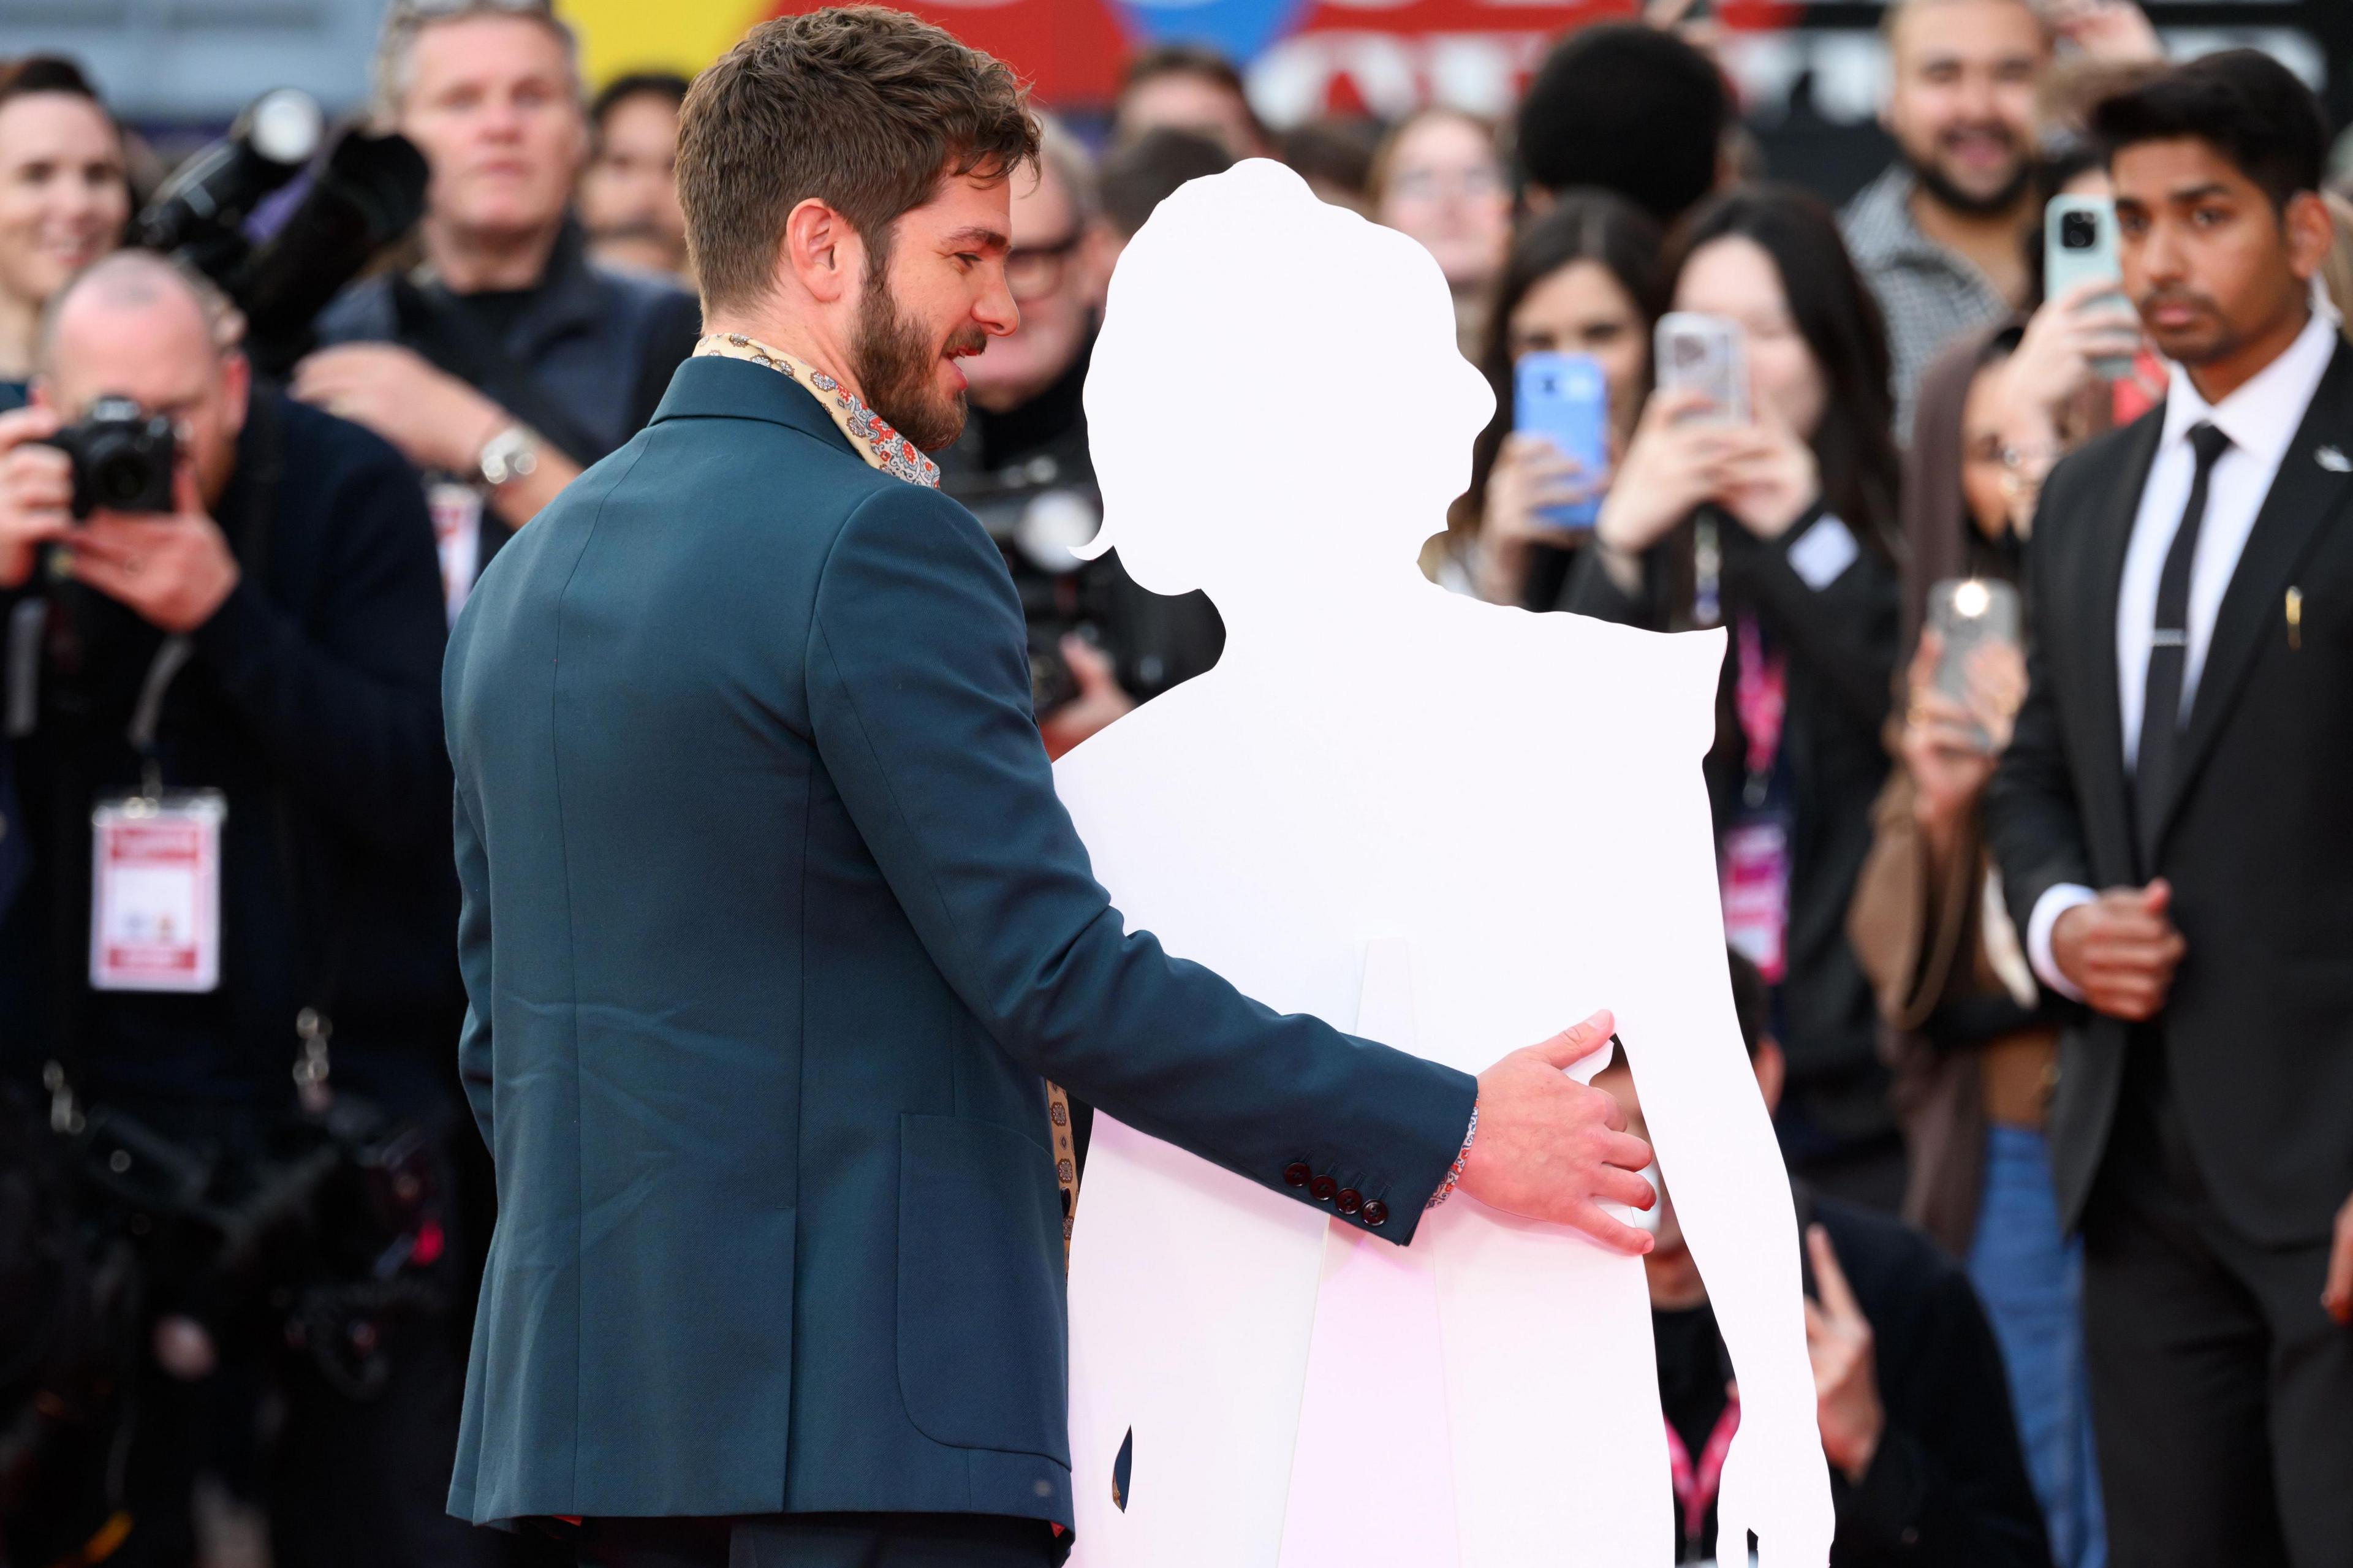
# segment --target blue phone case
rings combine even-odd
[[[1609,463],[1607,378],[1599,363],[1590,355],[1539,351],[1522,354],[1514,367],[1514,429],[1545,437],[1581,468],[1587,479],[1597,483],[1607,476]],[[1560,528],[1578,530],[1592,528],[1598,512],[1598,500],[1546,509],[1546,519]]]

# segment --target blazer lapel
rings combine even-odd
[[[2131,426],[2118,452],[2119,467],[2106,504],[2098,510],[2088,559],[2089,577],[2077,602],[2086,608],[2077,624],[2084,642],[2078,667],[2084,685],[2080,699],[2089,720],[2085,750],[2077,760],[2088,786],[2083,797],[2087,827],[2095,837],[2094,865],[2127,868],[2137,860],[2124,761],[2119,684],[2122,679],[2143,680],[2146,671],[2119,672],[2117,662],[2117,604],[2124,564],[2138,514],[2141,498],[2162,438],[2165,412],[2161,405]]]
[[[2279,635],[2284,591],[2322,530],[2339,514],[2353,490],[2353,476],[2321,463],[2317,454],[2325,446],[2342,453],[2353,446],[2353,349],[2340,342],[2266,496],[2221,604],[2189,715],[2167,816],[2154,838],[2159,845],[2190,792],[2267,636]]]

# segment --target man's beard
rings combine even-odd
[[[888,289],[884,258],[877,257],[863,288],[855,337],[850,346],[851,370],[865,402],[880,416],[920,449],[933,452],[947,446],[962,432],[967,414],[964,395],[942,395],[937,389],[936,366],[942,351],[918,321],[899,312]],[[945,347],[977,352],[987,342],[979,329],[966,326],[951,336]]]
[[[1919,185],[1939,205],[1956,212],[1973,216],[1992,216],[2010,211],[2025,194],[2035,174],[2031,159],[2021,154],[2010,177],[1994,192],[1983,194],[1969,191],[1954,183],[1933,160],[1921,160],[1905,152],[1904,157]],[[2010,141],[2015,151],[2015,138]]]

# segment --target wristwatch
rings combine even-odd
[[[527,427],[514,424],[499,430],[482,446],[477,461],[483,483],[494,489],[514,479],[529,477],[537,467],[538,439]]]

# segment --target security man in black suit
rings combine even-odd
[[[2084,1313],[2095,1426],[2116,1568],[2353,1564],[2353,353],[2310,285],[2332,241],[2318,188],[2328,132],[2317,101],[2289,71],[2262,54],[2236,50],[2192,62],[2100,106],[2094,118],[2115,183],[2124,285],[2173,375],[2166,405],[2063,462],[2048,481],[2030,549],[2035,623],[2030,692],[1990,796],[1990,831],[2015,918],[2042,982],[2088,1006],[2063,1046],[2051,1135],[2062,1216],[2084,1237]]]

